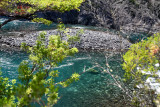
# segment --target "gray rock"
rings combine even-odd
[[[120,29],[127,32],[132,32],[134,29],[134,32],[150,32],[154,33],[160,31],[160,1],[158,0],[154,0],[154,2],[150,0],[135,0],[135,3],[130,0],[85,0],[85,1],[80,7],[80,11],[72,10],[68,12],[61,13],[53,11],[40,12],[36,14],[38,15],[36,16],[46,18],[55,22],[57,22],[57,18],[61,18],[64,23],[74,24],[78,24],[96,26],[100,26],[113,29],[120,30]]]
[[[131,44],[128,40],[124,39],[122,36],[118,36],[115,34],[104,32],[88,30],[84,30],[84,33],[80,35],[80,41],[79,43],[75,43],[74,46],[75,46],[79,49],[86,50],[107,50],[114,51],[121,50],[125,50],[129,48]],[[28,46],[32,46],[35,45],[35,42],[38,36],[41,32],[42,31],[35,31],[37,32],[32,32],[24,34],[18,34],[24,36],[1,36],[0,43],[1,44],[0,47],[2,49],[9,47],[11,48],[20,47],[21,43],[25,42]],[[49,35],[55,35],[57,34],[57,30],[48,30],[46,36],[46,42],[47,44],[48,40]],[[72,35],[72,36],[76,34],[76,32],[80,29],[69,29],[69,30],[68,34]],[[66,39],[65,37],[62,39]]]

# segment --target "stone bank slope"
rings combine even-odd
[[[124,39],[122,36],[118,36],[118,35],[105,32],[94,31],[88,30],[84,30],[84,33],[80,35],[80,42],[75,44],[75,45],[78,49],[87,50],[104,50],[117,51],[123,49],[125,50],[129,48],[131,44],[128,40]],[[37,32],[23,33],[18,33],[15,35],[9,36],[5,35],[1,35],[0,38],[0,49],[19,49],[20,46],[22,42],[24,42],[28,44],[26,45],[32,46],[34,45],[37,38],[37,37],[41,31],[35,31]],[[50,37],[48,36],[51,35],[55,35],[57,32],[57,30],[48,30],[47,33],[46,38]],[[76,33],[79,29],[69,29],[69,32],[67,32],[71,35],[75,35]]]
[[[148,33],[149,32],[153,33],[160,32],[160,0],[85,0],[85,1],[80,7],[80,11],[70,10],[72,11],[61,13],[54,11],[50,11],[40,12],[36,14],[39,18],[40,17],[46,18],[56,23],[58,18],[61,18],[63,23],[67,24],[79,24],[83,25],[100,26],[113,29],[120,30],[120,29],[124,31],[125,32],[144,32]]]

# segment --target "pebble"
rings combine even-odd
[[[80,36],[80,41],[79,43],[75,43],[75,45],[78,49],[87,50],[108,50],[113,51],[122,50],[126,50],[130,47],[131,43],[126,39],[115,34],[107,33],[108,32],[97,31],[87,30],[85,29],[83,33],[83,34],[78,35]],[[35,42],[38,36],[41,32],[42,31],[33,31],[35,32],[25,33],[24,33],[17,35],[10,36],[2,35],[0,41],[0,49],[4,48],[3,47],[1,44],[6,44],[11,46],[9,47],[20,47],[21,43],[25,42],[27,45],[31,46],[35,45]],[[46,42],[48,42],[48,37],[51,35],[55,35],[57,34],[57,30],[49,30],[45,32],[48,33],[44,36],[46,36]],[[68,34],[72,36],[76,34],[80,29],[69,29],[69,30]],[[64,40],[66,40],[66,37],[63,37]],[[24,36],[19,36],[19,35],[23,35]]]

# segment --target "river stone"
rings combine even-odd
[[[129,48],[131,44],[128,40],[123,38],[122,36],[118,36],[118,35],[106,32],[95,31],[89,30],[84,30],[84,33],[79,35],[80,37],[80,41],[79,43],[75,43],[74,46],[75,46],[79,49],[86,50],[107,50],[114,51],[121,50],[125,50]],[[3,49],[5,48],[6,49],[7,47],[14,48],[20,47],[21,43],[25,42],[28,46],[31,46],[35,45],[35,40],[36,42],[37,36],[43,31],[37,31],[33,32],[27,33],[22,33],[18,35],[8,36],[5,35],[1,36],[0,43],[0,48]],[[49,30],[47,31],[46,32],[46,38],[50,37],[49,36],[49,35],[53,35],[57,34],[57,30]],[[79,29],[69,29],[68,32],[71,36],[75,35],[77,31],[81,30]],[[64,37],[62,38],[66,40],[66,37]],[[46,43],[48,43],[48,39],[47,38]],[[22,35],[24,36],[19,36]]]

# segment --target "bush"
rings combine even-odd
[[[17,106],[21,107],[26,106],[30,106],[31,103],[34,104],[45,107],[45,106],[50,107],[57,103],[57,102],[59,98],[58,93],[59,89],[63,87],[67,87],[69,85],[73,82],[78,80],[80,75],[77,73],[72,74],[70,78],[66,80],[58,82],[55,82],[55,78],[57,78],[59,73],[57,70],[54,70],[54,67],[57,67],[59,63],[63,61],[66,57],[73,55],[78,52],[78,49],[74,47],[70,49],[69,45],[74,41],[68,42],[70,41],[64,41],[62,40],[62,36],[64,36],[65,29],[63,24],[60,24],[58,29],[59,33],[56,35],[51,35],[49,38],[49,42],[47,46],[46,47],[45,40],[45,32],[42,32],[38,38],[37,42],[36,40],[36,45],[32,47],[27,46],[24,42],[22,45],[22,48],[29,53],[30,53],[29,58],[29,60],[25,60],[20,63],[18,70],[19,75],[18,78],[18,82],[14,81],[13,79],[12,83],[7,82],[8,78],[0,78],[0,100],[1,106]],[[69,37],[68,40],[78,40],[78,35],[74,36],[72,36],[66,35]],[[17,102],[15,104],[15,100],[16,98]]]
[[[122,64],[123,68],[126,72],[125,73],[125,81],[129,81],[130,80],[136,89],[137,88],[139,84],[140,85],[144,92],[143,93],[144,95],[137,95],[142,98],[138,98],[137,96],[136,100],[140,103],[137,105],[140,105],[144,103],[142,100],[140,102],[140,99],[144,99],[143,98],[142,96],[149,96],[147,95],[150,91],[152,94],[150,97],[152,96],[153,97],[155,94],[154,90],[151,89],[149,84],[146,83],[146,81],[149,77],[153,77],[156,81],[156,82],[160,82],[159,80],[158,71],[160,68],[158,65],[160,64],[160,33],[156,33],[158,34],[155,34],[151,37],[146,40],[143,40],[140,42],[132,45],[128,52],[125,53],[125,55],[123,55],[124,63]],[[153,100],[157,98],[151,98],[151,100]],[[139,88],[138,92],[140,90]],[[146,100],[145,102],[147,103]]]

